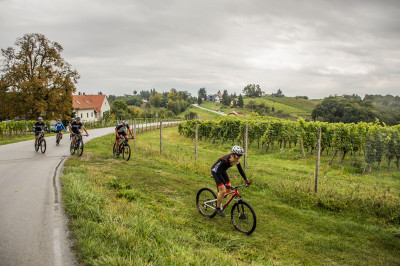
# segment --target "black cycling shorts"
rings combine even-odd
[[[216,183],[217,187],[219,187],[223,185],[231,185],[230,180],[228,176],[225,178],[218,176],[215,172],[211,171],[211,174],[214,179]]]
[[[118,135],[116,135],[116,139],[119,139],[119,135],[120,137],[121,135],[125,137],[127,137],[127,135],[125,131],[121,131],[123,132],[118,132]]]

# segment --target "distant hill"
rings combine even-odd
[[[300,116],[308,120],[311,120],[311,113],[315,106],[321,102],[321,100],[312,100],[296,97],[277,97],[268,95],[268,96],[252,98],[248,97],[243,97],[245,106],[244,108],[234,108],[236,112],[243,113],[249,113],[256,112],[262,115],[266,115],[280,118],[284,118],[292,120],[297,120]]]

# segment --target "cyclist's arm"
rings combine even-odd
[[[128,129],[130,133],[132,138],[134,138],[134,136],[130,128],[128,128]]]
[[[248,181],[248,180],[244,171],[242,168],[240,163],[238,164],[237,165],[238,170],[242,177],[243,177],[244,181]]]
[[[89,135],[85,127],[86,126],[82,126],[82,127],[86,133],[87,137]]]

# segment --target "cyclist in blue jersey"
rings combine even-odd
[[[56,133],[60,133],[61,135],[61,140],[63,135],[62,132],[63,129],[65,133],[66,129],[64,125],[62,124],[61,119],[58,119],[58,121],[54,126],[55,131]]]
[[[240,162],[241,158],[245,151],[239,146],[234,146],[232,149],[232,153],[222,157],[212,166],[211,170],[211,174],[215,181],[218,189],[217,204],[217,213],[224,217],[225,215],[221,208],[221,204],[225,194],[231,192],[231,185],[229,177],[227,173],[226,174],[227,169],[235,165],[236,165],[239,172],[245,181],[246,185],[250,185],[252,183],[247,178],[241,166]]]
[[[35,147],[37,144],[37,142],[39,134],[42,133],[44,134],[44,132],[43,128],[45,128],[47,131],[48,129],[45,123],[44,122],[42,117],[39,117],[37,122],[34,124],[33,128],[35,136]]]

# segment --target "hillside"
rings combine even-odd
[[[259,97],[255,98],[247,97],[243,97],[245,108],[231,108],[218,103],[205,102],[200,106],[213,110],[220,110],[227,114],[233,110],[239,113],[246,114],[250,114],[253,112],[259,113],[261,115],[290,119],[291,120],[297,120],[298,117],[302,117],[306,119],[311,119],[311,115],[313,108],[322,100],[311,100],[299,98],[291,97],[279,97],[267,96],[263,97]]]

